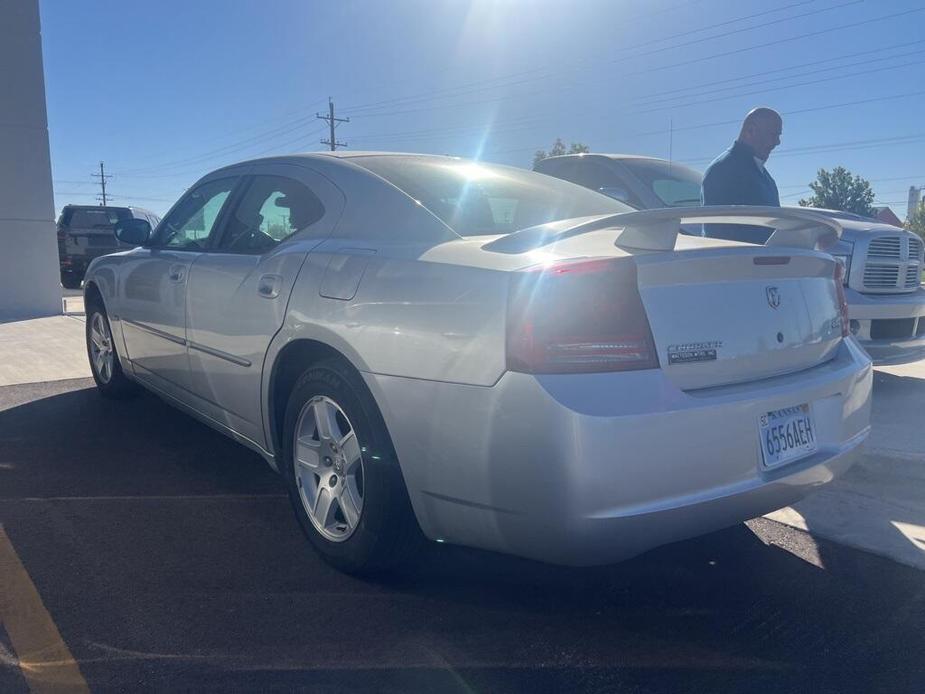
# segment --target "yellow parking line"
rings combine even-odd
[[[90,692],[75,660],[66,645],[4,530],[0,525],[0,619],[19,661],[21,671],[32,692]]]

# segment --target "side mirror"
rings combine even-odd
[[[623,188],[617,187],[601,187],[597,191],[612,198],[625,203],[629,197],[628,191]]]
[[[133,218],[118,221],[114,227],[114,233],[116,237],[120,242],[134,246],[145,245],[149,240],[151,233],[151,226],[149,222],[143,219]]]

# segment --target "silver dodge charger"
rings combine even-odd
[[[261,454],[284,478],[299,522],[319,554],[344,571],[371,572],[403,563],[426,538],[576,566],[614,562],[667,542],[718,529],[791,503],[846,470],[869,431],[871,362],[848,331],[840,264],[823,251],[838,242],[840,222],[812,211],[771,208],[682,208],[637,212],[599,193],[538,173],[448,157],[371,153],[320,153],[261,159],[219,169],[196,182],[153,230],[143,219],[119,222],[115,234],[136,248],[95,259],[86,274],[87,347],[95,381],[103,396],[125,397],[142,386]],[[775,229],[763,247],[677,234],[681,223],[749,223]]]

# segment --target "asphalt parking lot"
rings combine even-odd
[[[553,691],[669,692],[770,691],[921,691],[925,676],[925,582],[920,571],[763,519],[657,550],[617,566],[588,570],[565,569],[436,544],[404,575],[377,582],[345,577],[320,562],[303,538],[276,477],[257,456],[147,395],[119,405],[98,398],[89,379],[0,387],[0,519],[8,548],[0,551],[0,578],[21,566],[34,588],[39,610],[0,601],[0,692],[16,692],[51,684],[95,691],[203,690],[452,692]],[[78,667],[40,640],[41,605]],[[25,659],[20,646],[31,638],[37,649]]]

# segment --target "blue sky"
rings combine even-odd
[[[782,144],[767,164],[781,189],[784,204],[795,203],[818,168],[842,165],[870,180],[879,200],[904,217],[907,188],[925,183],[925,11],[920,0],[413,0],[316,2],[311,0],[160,0],[156,2],[41,0],[47,102],[56,205],[93,202],[98,190],[90,176],[105,159],[114,203],[137,204],[163,213],[196,178],[224,164],[263,155],[322,149],[323,123],[314,117],[332,95],[339,114],[352,118],[337,131],[350,148],[445,153],[528,167],[537,148],[548,149],[556,137],[588,143],[594,151],[668,156],[670,123],[673,158],[701,169],[734,139],[742,115],[754,105],[769,105],[785,114]]]

